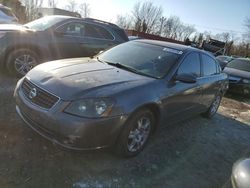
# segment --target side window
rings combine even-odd
[[[97,38],[106,39],[113,40],[114,38],[107,30],[99,26],[88,24],[86,24],[84,36],[88,37]]]
[[[217,62],[216,64],[215,60],[207,55],[202,54],[201,57],[202,55],[203,69],[204,76],[208,76],[216,74],[219,72]]]
[[[65,25],[64,25],[58,29],[61,32],[65,33],[67,35],[78,36],[82,36],[84,31],[84,27],[85,27],[82,23],[76,22],[71,22],[73,23],[69,23]]]
[[[185,73],[188,74],[192,74],[196,76],[196,77],[200,77],[201,73],[200,75],[200,69],[201,71],[200,66],[201,68],[200,63],[199,54],[197,53],[192,53],[186,56],[184,60],[181,64],[177,72],[177,74],[181,74]]]
[[[114,38],[110,33],[110,32],[105,29],[101,27],[96,27],[96,28],[102,37],[103,38],[111,40],[115,39]]]

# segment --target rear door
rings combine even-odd
[[[208,108],[212,102],[216,95],[220,90],[222,83],[221,76],[220,74],[221,70],[218,64],[215,59],[206,54],[201,53],[202,67],[202,75],[201,79],[202,91],[202,100],[201,100],[204,110]]]
[[[81,52],[87,55],[88,56],[94,55],[101,51],[111,47],[117,44],[115,41],[115,38],[111,32],[107,29],[99,25],[95,24],[88,23],[84,23],[84,30],[82,34],[83,34],[83,38],[80,39],[80,48]]]
[[[54,33],[54,35],[51,42],[50,41],[50,46],[55,55],[56,53],[59,59],[60,58],[64,58],[79,57],[83,56],[81,53],[80,46],[80,42],[78,42],[82,40],[82,31],[84,28],[84,24],[80,22],[71,21],[58,27]]]

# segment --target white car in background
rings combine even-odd
[[[17,17],[15,15],[10,8],[7,7],[1,4],[0,5],[0,24],[6,24],[17,23],[18,21]]]

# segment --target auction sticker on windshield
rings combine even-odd
[[[183,54],[183,52],[179,50],[168,48],[164,48],[163,51],[169,52],[177,54]]]

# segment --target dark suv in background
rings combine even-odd
[[[121,43],[128,41],[128,38],[124,30],[118,27],[117,25],[99,20],[88,18],[83,19],[79,18],[64,16],[47,16],[23,25],[0,25],[0,64],[2,69],[7,68],[8,72],[16,74],[20,76],[24,75],[31,69],[38,64],[45,61],[64,58],[81,57],[86,57],[95,55],[100,51]]]

